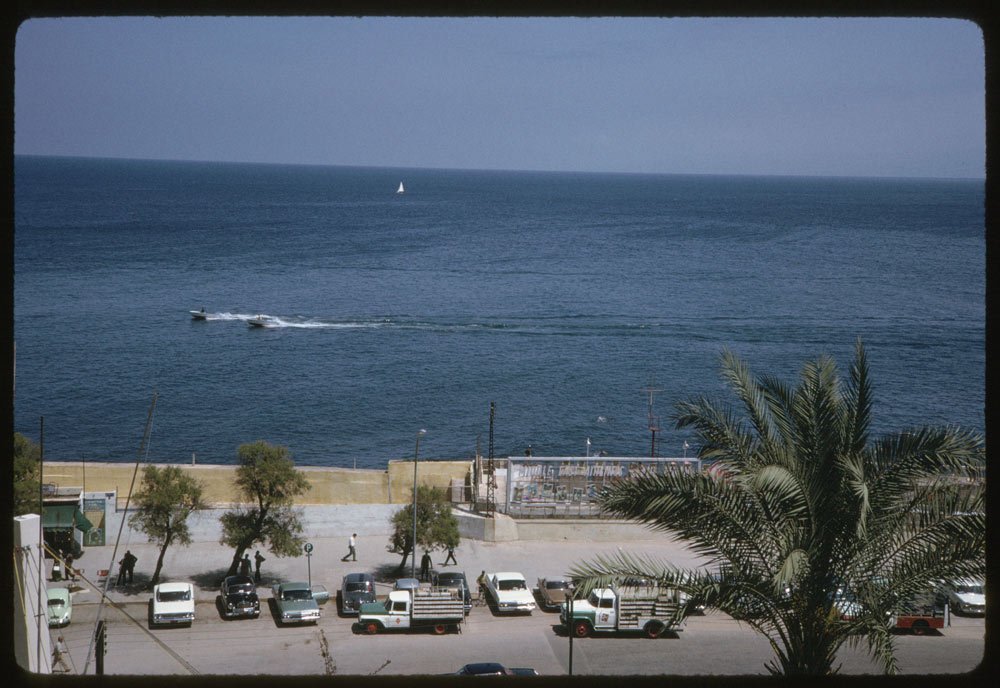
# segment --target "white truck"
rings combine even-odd
[[[537,607],[534,596],[523,575],[517,572],[495,572],[487,575],[485,586],[485,592],[497,613],[510,613],[525,612],[529,614]]]
[[[464,598],[456,589],[434,587],[409,590],[395,590],[390,593],[384,602],[374,602],[361,604],[358,621],[355,628],[368,634],[374,634],[388,630],[404,630],[420,628],[429,628],[436,634],[443,634],[450,630],[461,631],[461,623],[465,620]]]
[[[592,590],[586,599],[573,600],[571,616],[569,605],[564,603],[561,608],[560,619],[568,631],[581,638],[597,632],[640,632],[651,638],[657,638],[667,630],[679,630],[674,620],[675,613],[682,604],[682,598],[678,591],[661,588],[644,587],[621,587],[599,588]]]

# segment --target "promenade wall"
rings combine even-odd
[[[413,497],[413,460],[390,460],[386,469],[356,469],[332,467],[297,466],[309,482],[311,488],[296,500],[297,505],[306,506],[327,505],[408,504]],[[43,482],[62,487],[81,487],[87,492],[114,491],[118,494],[119,507],[123,507],[134,481],[136,491],[141,484],[141,465],[138,474],[133,463],[60,462],[46,461],[43,467]],[[211,506],[225,506],[238,502],[235,486],[236,465],[179,464],[155,464],[160,467],[175,465],[202,482],[205,499]],[[471,460],[419,461],[417,465],[417,484],[449,489],[454,481],[468,482],[471,466]]]

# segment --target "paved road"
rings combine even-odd
[[[147,629],[145,602],[135,601],[107,611],[109,651],[104,663],[107,674],[220,674],[321,675],[329,671],[341,675],[441,674],[453,671],[468,661],[499,661],[509,666],[531,666],[544,675],[568,674],[569,640],[558,624],[558,614],[536,611],[530,616],[494,616],[488,608],[474,607],[460,634],[389,633],[372,636],[353,633],[351,618],[339,618],[332,604],[323,607],[324,615],[318,625],[278,627],[267,607],[259,619],[223,621],[212,601],[198,602],[196,622],[190,627]],[[573,674],[761,674],[772,652],[763,638],[718,612],[690,618],[682,632],[654,640],[631,636],[600,636],[573,640]],[[924,636],[897,635],[898,656],[903,673],[960,673],[974,669],[984,651],[984,619],[956,617],[943,633]],[[73,624],[62,630],[77,668],[87,655],[97,604],[78,605]],[[845,649],[839,654],[843,672],[853,674],[879,672],[861,649]]]
[[[144,589],[157,554],[155,548],[133,534],[116,553],[110,546],[90,548],[78,563],[89,578],[129,547],[139,560],[134,587],[112,590],[109,596],[120,608],[105,607],[109,647],[104,669],[107,674],[324,675],[373,675],[439,674],[451,672],[467,662],[498,661],[511,666],[531,666],[544,675],[568,674],[569,640],[558,627],[558,615],[537,610],[531,616],[496,617],[485,607],[474,608],[461,634],[438,636],[426,633],[354,635],[351,620],[338,617],[333,604],[325,606],[318,626],[277,627],[266,605],[270,582],[307,579],[326,585],[332,596],[346,572],[371,571],[379,581],[378,592],[385,594],[401,558],[384,550],[388,536],[359,537],[359,561],[342,563],[346,540],[313,538],[314,556],[284,559],[268,556],[261,593],[266,608],[259,620],[221,620],[214,604],[218,586],[233,552],[212,541],[168,549],[163,572],[165,580],[187,580],[197,585],[197,618],[191,628],[146,628],[148,591]],[[638,637],[595,637],[573,640],[573,674],[628,674],[728,675],[761,674],[772,653],[766,640],[722,614],[691,617],[682,633],[655,640]],[[464,570],[471,582],[481,570],[520,570],[532,585],[538,576],[564,573],[575,563],[617,550],[615,544],[587,542],[582,534],[579,541],[490,543],[464,540],[457,553],[460,567],[442,567],[443,554],[434,557],[439,570]],[[941,635],[897,636],[899,662],[904,673],[960,673],[972,670],[984,655],[984,619],[955,617]],[[75,670],[82,673],[89,651],[100,595],[89,585],[74,595],[74,622],[58,632],[65,636]],[[621,544],[628,551],[645,553],[680,566],[698,565],[697,555],[662,537]],[[844,648],[839,656],[845,673],[879,673],[861,649]],[[95,672],[92,658],[87,673]]]

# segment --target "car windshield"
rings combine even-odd
[[[186,590],[181,591],[162,591],[157,594],[157,599],[162,602],[168,602],[185,601],[191,599],[190,595],[190,591]]]
[[[237,584],[229,587],[228,589],[229,593],[249,593],[254,591],[254,587],[250,584]]]
[[[56,607],[63,606],[63,600],[59,599],[49,599],[48,602],[48,606],[52,607]]]
[[[983,587],[981,584],[961,584],[956,587],[956,592],[961,593],[984,594]]]
[[[372,589],[370,583],[366,581],[360,582],[348,582],[346,588],[347,592],[368,592]]]
[[[545,588],[552,590],[563,589],[568,589],[570,586],[568,582],[563,580],[551,580],[546,582]]]
[[[288,590],[283,592],[282,599],[287,600],[309,600],[312,596],[310,590],[298,589]]]
[[[500,580],[498,586],[500,590],[509,591],[525,589],[525,584],[522,580],[510,579],[508,580]]]

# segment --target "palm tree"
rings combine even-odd
[[[864,346],[858,341],[849,380],[843,387],[833,360],[825,356],[804,365],[796,389],[771,376],[753,377],[745,364],[729,351],[722,352],[722,376],[741,402],[743,413],[703,398],[677,404],[677,428],[693,428],[702,440],[699,456],[711,464],[704,472],[674,472],[619,481],[600,497],[606,513],[640,522],[680,539],[708,561],[704,569],[684,570],[651,558],[624,553],[578,564],[571,570],[583,593],[627,577],[653,578],[690,596],[678,619],[700,603],[722,611],[767,637],[776,656],[764,665],[772,674],[832,674],[838,647],[866,644],[868,654],[888,673],[898,672],[889,616],[901,603],[939,581],[985,575],[985,524],[983,483],[979,480],[986,456],[982,437],[956,428],[917,428],[870,440],[872,397]],[[852,593],[858,602],[850,615],[839,614],[835,601],[838,591]]]

